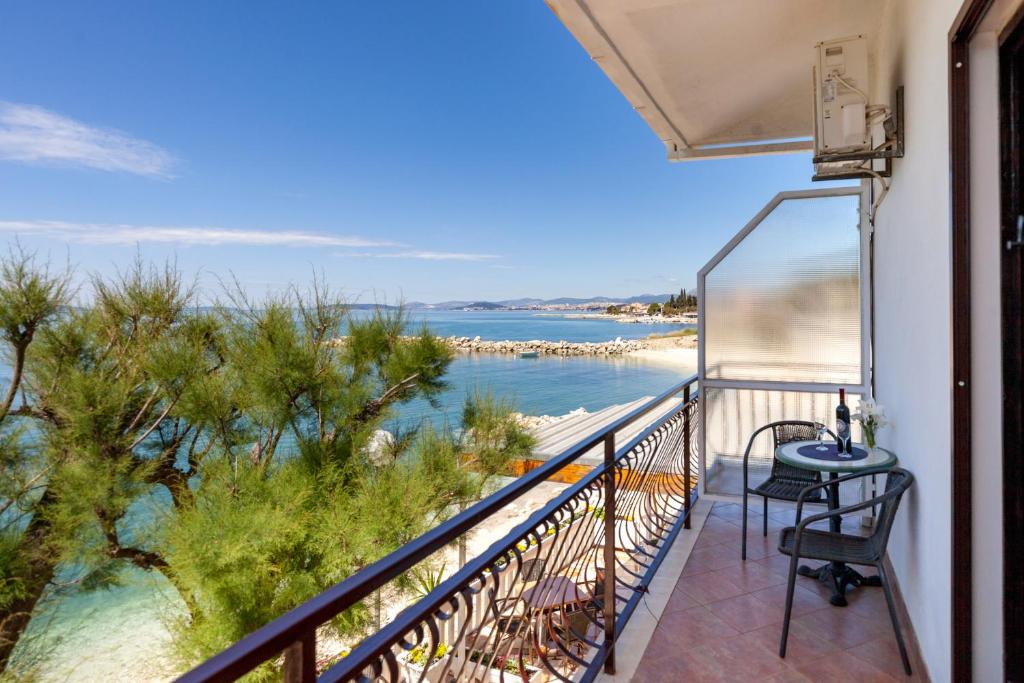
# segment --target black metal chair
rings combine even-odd
[[[762,496],[764,505],[763,518],[763,536],[767,537],[768,499],[772,499],[795,502],[803,489],[809,485],[821,483],[821,473],[794,467],[781,462],[775,456],[775,452],[780,445],[795,441],[816,439],[818,423],[807,421],[775,421],[761,427],[751,435],[743,457],[743,485],[742,540],[741,558],[746,559],[748,515],[747,501],[750,494]],[[772,429],[773,442],[771,475],[754,489],[749,487],[749,457],[756,438],[767,429]],[[826,504],[827,498],[819,491],[816,498],[806,501]],[[827,431],[831,436],[835,437],[834,433]]]
[[[884,561],[891,528],[902,496],[915,480],[908,470],[893,468],[884,472],[887,476],[884,492],[869,500],[813,515],[801,520],[803,504],[810,495],[826,486],[881,473],[878,469],[853,474],[806,487],[797,500],[796,526],[784,528],[780,533],[779,551],[791,557],[783,626],[779,654],[785,657],[799,557],[824,561],[874,566],[877,570],[887,603],[900,654],[907,676],[912,674]],[[874,507],[881,506],[872,534],[866,537],[808,528],[816,522]]]
[[[595,569],[595,578],[591,586],[591,599],[586,602],[584,609],[597,615],[599,619],[603,616],[604,600],[604,589],[606,577],[606,573],[604,567],[599,567]]]
[[[555,629],[558,639],[558,644],[570,651],[575,650],[577,656],[581,657],[590,646],[596,642],[596,630],[597,618],[589,613],[585,607],[561,615],[561,620],[555,624]]]
[[[476,651],[480,653],[492,651],[501,651],[505,655],[528,651],[530,647],[530,633],[533,626],[532,616],[528,612],[527,606],[520,597],[494,598],[492,593],[492,600],[485,610],[483,622],[476,628],[469,631],[465,642],[468,652]]]

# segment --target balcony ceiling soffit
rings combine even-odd
[[[546,0],[551,8],[665,144],[671,159],[730,156],[809,149],[812,132],[812,82],[813,46],[819,41],[861,34],[868,36],[870,47],[877,38],[886,0]],[[787,141],[764,146],[765,141]]]

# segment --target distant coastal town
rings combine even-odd
[[[694,324],[698,321],[696,311],[674,314],[664,314],[660,310],[653,313],[647,312],[647,308],[639,304],[619,308],[612,312],[589,313],[585,312],[575,313],[566,312],[558,313],[553,312],[537,313],[538,316],[555,316],[570,319],[606,319],[621,323],[636,324]]]
[[[603,316],[624,316],[628,318],[659,318],[658,322],[691,322],[695,320],[698,302],[697,296],[681,288],[678,294],[646,294],[618,299],[604,296],[588,298],[559,298],[546,300],[526,298],[495,301],[448,301],[431,304],[411,302],[405,306],[415,310],[484,311],[537,311],[557,313],[576,311]],[[641,322],[641,320],[626,320],[626,322]]]

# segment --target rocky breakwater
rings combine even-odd
[[[571,356],[588,356],[621,355],[649,348],[649,341],[642,339],[624,340],[620,338],[604,342],[573,342],[540,340],[518,341],[509,340],[499,341],[483,340],[479,337],[449,337],[444,340],[454,351],[465,353],[524,354]]]

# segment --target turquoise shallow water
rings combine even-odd
[[[457,356],[451,367],[448,377],[451,387],[441,398],[441,411],[435,411],[424,401],[415,401],[401,409],[402,420],[430,420],[436,422],[446,416],[457,421],[464,398],[475,390],[489,391],[512,400],[520,412],[536,415],[561,415],[581,407],[591,411],[614,404],[628,402],[645,395],[657,394],[682,380],[690,373],[673,367],[652,364],[635,358],[549,357],[523,359],[510,355],[473,354]]]
[[[465,397],[475,391],[489,391],[512,400],[520,412],[535,415],[561,415],[581,407],[590,411],[661,392],[695,371],[654,364],[631,357],[546,357],[523,359],[510,355],[480,354],[458,354],[448,373],[449,390],[440,397],[441,409],[436,411],[425,401],[416,401],[402,407],[398,421],[404,425],[427,420],[437,425],[446,420],[457,422]],[[691,326],[676,324],[629,324],[607,319],[586,319],[536,314],[530,311],[469,312],[465,311],[411,311],[411,317],[415,324],[426,324],[433,333],[442,336],[478,336],[487,340],[523,340],[542,339],[555,341],[590,342],[637,338]]]
[[[67,599],[35,621],[33,630],[51,643],[59,640],[41,671],[43,680],[94,680],[117,681],[159,680],[171,677],[163,653],[170,638],[164,623],[181,609],[172,590],[160,578],[134,571],[126,573],[126,586]],[[475,390],[489,390],[513,400],[518,410],[530,414],[560,415],[581,407],[591,411],[661,392],[695,371],[691,369],[657,364],[634,358],[543,357],[525,360],[505,355],[458,355],[447,374],[450,387],[440,398],[440,411],[421,400],[403,406],[396,420],[404,424],[424,421],[457,423],[464,398]],[[426,322],[434,333],[447,336],[480,336],[485,339],[604,341],[617,337],[636,338],[682,326],[625,324],[612,321],[538,317],[524,312],[413,312],[413,318]],[[0,385],[6,385],[7,368],[0,368]]]

